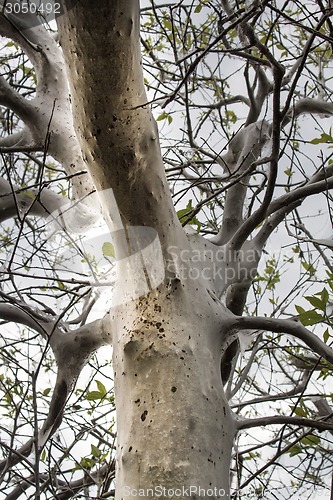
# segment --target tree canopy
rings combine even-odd
[[[118,425],[127,405],[116,393],[117,415],[113,386],[119,376],[110,369],[114,342],[114,363],[119,362],[119,352],[137,348],[133,333],[141,331],[152,316],[144,307],[151,300],[158,340],[141,340],[145,349],[154,352],[153,370],[163,361],[164,337],[168,337],[167,317],[172,317],[170,332],[186,324],[212,339],[197,350],[198,381],[192,383],[198,392],[198,415],[212,412],[211,400],[215,393],[223,393],[235,436],[230,464],[231,498],[314,498],[330,494],[332,470],[333,263],[332,259],[333,115],[333,26],[330,0],[233,2],[226,0],[184,0],[173,2],[123,0],[99,2],[61,1],[61,15],[45,19],[46,11],[22,10],[23,2],[8,2],[21,7],[16,11],[1,2],[0,151],[0,256],[1,268],[0,291],[0,405],[1,493],[4,498],[114,498]],[[170,364],[171,393],[176,393],[184,382],[180,371],[179,387],[175,365]],[[208,362],[221,364],[221,387],[217,384]],[[189,349],[181,333],[177,359],[186,358]],[[126,331],[132,337],[124,347],[113,330]],[[133,379],[147,376],[137,370],[139,354],[132,363]],[[156,296],[164,303],[175,301],[164,317]],[[152,411],[140,408],[141,422],[148,423]],[[177,438],[165,444],[166,450],[177,448]],[[209,395],[201,411],[200,390]],[[209,389],[202,389],[208,379],[215,381]],[[184,417],[177,407],[172,419]]]

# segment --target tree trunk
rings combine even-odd
[[[220,372],[221,355],[224,338],[221,317],[221,303],[216,300],[212,283],[196,272],[196,279],[189,279],[192,266],[190,259],[183,259],[181,250],[191,250],[191,243],[180,225],[174,210],[164,172],[155,123],[146,102],[141,63],[139,29],[139,0],[107,0],[100,2],[81,0],[58,21],[60,37],[67,65],[71,87],[75,127],[87,165],[96,185],[110,230],[116,231],[115,246],[118,263],[118,280],[115,291],[115,304],[112,311],[113,345],[113,363],[117,409],[117,447],[118,459],[116,485],[116,500],[130,496],[171,498],[173,489],[179,498],[228,498],[231,448],[234,436],[234,424],[223,390]],[[130,227],[151,228],[157,233],[161,251],[161,262],[153,254],[151,263],[144,262],[143,270],[129,264],[126,246],[129,241]],[[167,270],[164,278],[145,294],[127,292],[140,289],[143,276],[150,282],[149,271],[160,266]],[[136,254],[140,256],[143,245],[139,245]],[[179,249],[172,256],[170,248]],[[183,273],[181,277],[178,269],[181,264]]]
[[[224,398],[220,372],[221,340],[220,322],[213,319],[217,314],[217,308],[205,287],[199,282],[173,281],[145,297],[120,308],[115,315],[114,363],[118,432],[118,454],[117,499],[123,498],[130,489],[143,489],[148,497],[147,488],[156,488],[160,485],[167,489],[192,487],[190,498],[228,498],[231,447],[234,435],[233,424],[228,405]],[[173,496],[165,494],[163,498]]]

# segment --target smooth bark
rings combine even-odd
[[[139,2],[134,0],[91,3],[87,0],[76,3],[58,22],[61,44],[64,52],[73,98],[74,123],[87,165],[99,192],[103,208],[111,230],[121,230],[128,236],[130,226],[152,227],[158,234],[165,266],[167,270],[164,281],[144,297],[126,301],[126,290],[133,289],[140,283],[139,271],[133,266],[129,274],[125,259],[119,261],[115,296],[125,298],[112,309],[113,363],[117,409],[117,446],[118,454],[116,498],[121,500],[129,490],[140,490],[149,498],[148,489],[161,486],[167,489],[193,487],[191,498],[198,498],[211,487],[220,492],[214,498],[229,498],[229,471],[234,430],[234,422],[224,396],[220,372],[222,348],[225,338],[222,308],[226,316],[231,315],[214,296],[212,282],[201,277],[196,280],[186,279],[179,271],[179,265],[191,268],[190,258],[182,263],[181,250],[187,249],[189,257],[192,245],[179,223],[175,213],[166,180],[159,145],[157,128],[146,102],[141,64],[139,37]],[[116,254],[124,256],[124,237],[115,238]],[[169,250],[171,245],[176,251],[171,258]]]

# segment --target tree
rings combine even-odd
[[[42,25],[31,7],[26,13],[18,2],[4,4],[0,19],[0,32],[4,39],[3,71],[0,82],[3,134],[0,142],[2,161],[0,209],[2,228],[2,275],[0,315],[3,321],[1,382],[3,418],[1,432],[3,493],[8,498],[110,498],[140,497],[222,498],[280,498],[293,488],[328,487],[332,460],[332,396],[327,385],[333,362],[331,315],[333,280],[330,233],[318,229],[332,220],[330,189],[333,185],[330,118],[333,114],[331,82],[333,36],[331,4],[320,0],[304,3],[267,1],[250,3],[207,1],[139,4],[138,0],[105,0],[101,2],[63,0],[56,27]],[[84,250],[85,233],[103,218],[110,235],[93,237],[93,251]],[[111,285],[114,265],[116,269],[111,305],[95,310],[104,284]],[[109,385],[114,378],[117,433],[115,445],[113,399]],[[98,270],[97,245],[111,269]],[[288,488],[274,495],[275,481],[282,480]],[[112,356],[102,357],[98,348],[112,345]],[[291,252],[276,254],[269,247],[277,243]],[[85,273],[72,265],[79,260],[88,265]],[[259,437],[246,429],[267,428]],[[151,108],[161,128],[158,132]],[[93,371],[84,371],[88,361]]]

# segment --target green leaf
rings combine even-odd
[[[163,22],[164,26],[169,30],[172,31],[172,24],[170,20],[168,19],[164,19]]]
[[[64,290],[65,288],[65,287],[64,283],[58,280],[57,282],[58,286],[58,287],[60,290]]]
[[[103,399],[104,395],[98,391],[89,391],[91,392],[87,392],[85,398],[89,401],[94,401]]]
[[[200,13],[202,9],[202,5],[200,4],[198,4],[195,9],[194,12],[196,13]]]
[[[50,393],[51,389],[52,388],[47,388],[43,391],[43,395],[46,396]]]
[[[321,293],[321,298],[323,302],[325,305],[326,306],[328,302],[329,298],[329,294],[326,288],[324,288]]]
[[[306,312],[305,309],[300,306],[296,305],[295,304],[295,308],[299,314],[305,313]]]
[[[325,311],[326,307],[326,305],[320,298],[313,296],[305,296],[304,298],[314,307],[321,310]]]
[[[104,397],[106,396],[107,392],[106,388],[102,382],[98,381],[96,381],[96,385],[97,385],[99,391],[103,396]]]
[[[306,311],[303,313],[299,314],[299,320],[304,326],[308,326],[313,325],[323,320],[325,318],[324,317],[314,310],[309,310],[311,311]]]
[[[315,435],[310,435],[301,439],[301,443],[307,446],[315,446],[319,444],[321,440],[320,437],[314,436]]]
[[[97,384],[98,391],[90,391],[86,393],[86,396],[85,396],[88,401],[92,401],[101,400],[105,398],[107,394],[107,390],[103,383],[99,381],[96,381],[96,386]]]
[[[300,407],[296,407],[294,410],[294,412],[297,416],[302,417],[307,417],[307,413],[304,409]]]
[[[192,199],[190,199],[185,209],[178,210],[177,213],[178,218],[181,222],[185,222],[190,215],[194,207],[192,205]],[[197,227],[198,232],[199,232],[201,225],[200,221],[198,220],[196,216],[193,216],[188,222],[187,220],[187,224],[196,225]]]
[[[173,120],[172,116],[169,114],[165,112],[164,112],[156,118],[156,121],[161,121],[167,119],[169,124],[171,124]]]
[[[289,454],[291,457],[299,454],[303,451],[301,446],[299,445],[296,445],[292,446],[289,450]]]
[[[320,137],[321,138],[316,138],[310,141],[310,144],[329,143],[333,143],[333,138],[330,134],[322,133]]]
[[[102,453],[101,452],[97,447],[92,444],[91,445],[91,453],[93,457],[98,458],[100,457]]]
[[[115,252],[113,244],[110,242],[105,242],[104,244],[103,242],[102,251],[104,256],[111,257],[115,258]]]
[[[316,270],[313,265],[304,261],[301,262],[301,263],[304,269],[310,273],[311,274],[315,274]]]
[[[326,344],[327,344],[328,340],[329,340],[330,336],[328,329],[329,328],[327,328],[324,333],[323,335],[323,339]]]
[[[85,457],[83,457],[80,462],[81,467],[88,469],[92,468],[95,464],[95,460]]]

